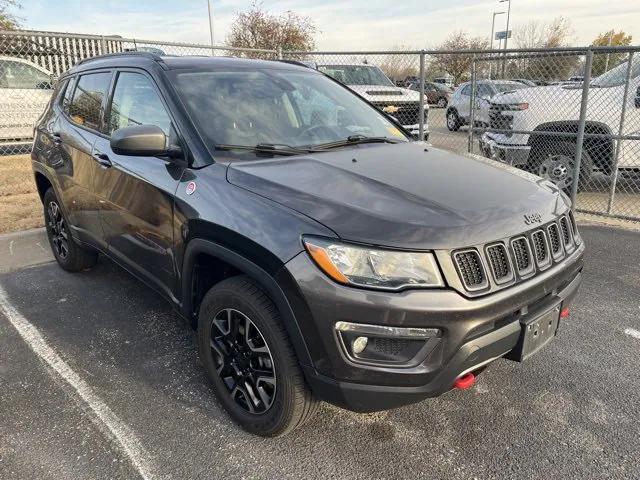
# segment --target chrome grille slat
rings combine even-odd
[[[562,216],[559,221],[560,225],[561,235],[563,242],[564,247],[567,252],[573,250],[573,236],[571,231],[571,227],[567,216]]]
[[[525,236],[515,237],[511,242],[512,249],[515,261],[514,263],[519,275],[522,277],[530,275],[535,269],[532,256],[531,248],[529,242]]]
[[[560,237],[560,232],[557,223],[553,222],[547,226],[547,230],[550,242],[550,246],[552,255],[555,260],[562,258],[563,254],[563,246]]]
[[[549,265],[551,259],[548,242],[546,237],[545,230],[540,229],[533,232],[531,236],[533,247],[534,256],[537,264],[539,268],[544,268]]]
[[[461,279],[466,289],[470,291],[474,291],[481,290],[487,287],[488,283],[481,257],[479,253],[474,249],[466,249],[468,250],[459,251],[454,254],[454,258],[457,269]]]
[[[497,284],[503,284],[513,280],[513,272],[509,255],[505,246],[501,243],[498,243],[487,246],[486,250],[486,254],[494,279]]]

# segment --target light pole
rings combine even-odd
[[[499,4],[500,3],[508,2],[506,29],[504,45],[505,52],[504,55],[502,70],[502,75],[503,79],[505,77],[506,57],[506,52],[508,44],[509,31],[510,15],[511,0],[499,0]]]
[[[499,12],[493,12],[492,25],[491,32],[490,43],[491,51],[493,48],[494,39],[495,25],[495,19],[497,15],[505,14],[504,10]],[[489,77],[491,80],[492,76],[492,62],[490,62],[489,65]]]
[[[211,54],[213,57],[214,55],[214,48],[213,50],[214,42],[214,31],[212,14],[211,1],[207,0],[208,12],[209,26],[210,32]]]

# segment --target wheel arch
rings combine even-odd
[[[584,148],[592,160],[595,167],[601,170],[606,174],[611,173],[614,150],[614,141],[611,137],[612,133],[610,127],[604,123],[593,121],[587,121],[585,124],[585,133],[590,134],[607,135],[607,137],[587,137],[584,141]],[[534,155],[546,146],[544,145],[555,138],[546,136],[541,132],[568,133],[578,134],[579,121],[556,121],[543,123],[537,126],[529,137],[528,145],[531,146],[532,159],[537,157]],[[575,142],[578,138],[570,137],[556,137],[560,141],[568,141]]]
[[[197,329],[197,311],[203,296],[208,290],[219,281],[237,275],[245,275],[258,284],[272,300],[277,307],[299,361],[305,365],[312,365],[311,358],[291,305],[286,295],[274,277],[277,273],[280,277],[284,269],[280,268],[277,272],[265,264],[261,265],[244,255],[227,246],[206,238],[197,237],[189,240],[186,247],[183,261],[182,274],[182,312],[185,317],[190,320],[193,327]],[[199,269],[204,268],[216,269],[213,278],[209,278],[202,286],[198,284]],[[263,247],[256,246],[263,250]]]
[[[50,181],[46,175],[39,171],[34,171],[34,177],[35,181],[40,200],[42,203],[44,200],[44,196],[47,190],[53,187],[53,183]]]

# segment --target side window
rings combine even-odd
[[[62,107],[65,113],[69,114],[69,109],[72,98],[74,83],[75,85],[75,78],[73,77],[68,80],[62,101]]]
[[[111,72],[105,72],[103,73],[88,74],[80,76],[73,94],[73,97],[69,106],[69,116],[74,123],[99,131],[101,126],[102,111],[102,102],[108,90],[111,78]]]
[[[488,85],[482,84],[478,86],[477,96],[480,98],[489,98],[494,95],[491,89]]]
[[[158,94],[149,79],[142,74],[126,72],[121,72],[118,77],[112,100],[108,129],[109,134],[118,129],[130,126],[141,125],[154,125],[160,127],[168,137],[171,129],[171,120]]]
[[[51,79],[48,74],[31,65],[11,60],[0,60],[0,88],[21,89],[51,89]]]
[[[461,93],[462,95],[469,96],[471,95],[471,89],[470,85],[466,85],[462,90]]]

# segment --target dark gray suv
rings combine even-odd
[[[148,52],[103,56],[82,62],[60,78],[51,101],[37,126],[32,158],[52,250],[62,269],[78,272],[93,265],[101,252],[162,294],[197,331],[201,359],[217,396],[230,414],[243,428],[266,437],[287,433],[310,417],[321,399],[360,413],[392,408],[473,385],[474,379],[490,362],[503,357],[521,362],[553,338],[581,281],[583,247],[566,196],[548,181],[491,161],[473,160],[409,140],[408,133],[394,120],[319,71],[287,63],[227,58],[161,57]]]

